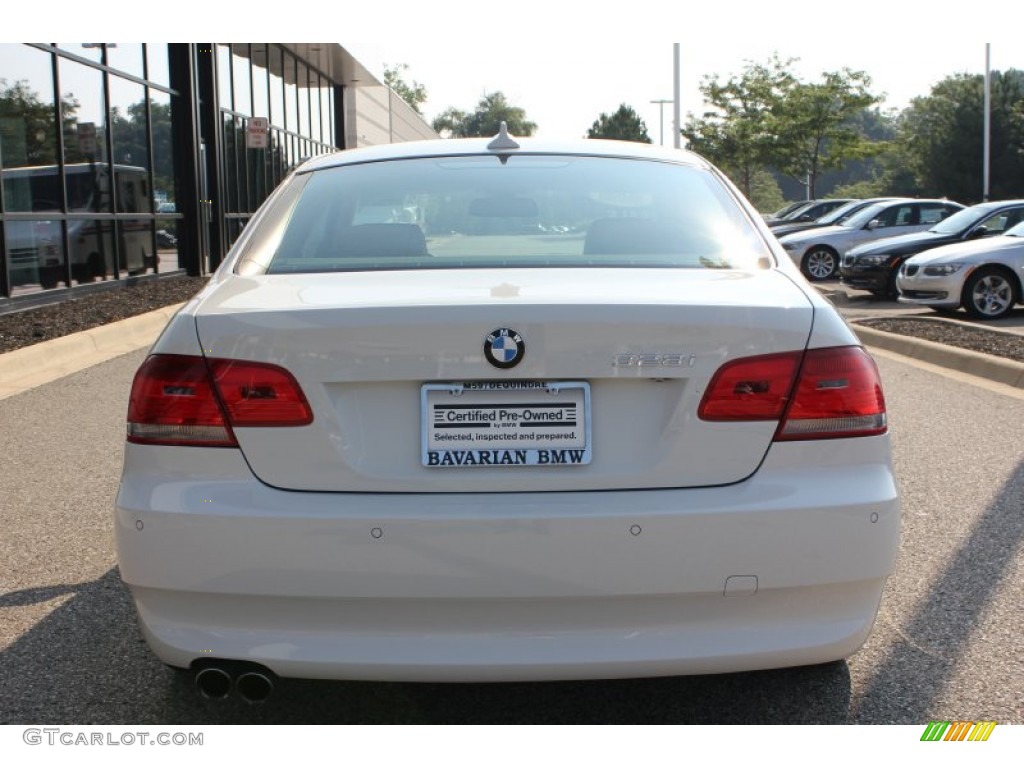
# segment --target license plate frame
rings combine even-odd
[[[587,466],[592,460],[591,410],[590,383],[583,381],[532,381],[482,381],[430,383],[421,385],[421,465],[428,468],[574,467]]]

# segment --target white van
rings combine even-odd
[[[5,233],[10,260],[9,267],[12,285],[39,283],[44,288],[56,287],[64,276],[64,261],[59,228],[54,220],[42,221],[11,221],[6,224]],[[87,282],[113,274],[114,221],[107,219],[68,219],[68,235],[72,278],[78,282]],[[9,169],[2,172],[5,205],[7,212],[37,212],[41,214],[59,212],[61,207],[58,165]],[[109,212],[110,187],[108,167],[104,164],[79,163],[66,165],[68,213]],[[121,273],[140,274],[157,267],[149,220],[121,220],[119,224],[119,248]],[[141,167],[114,165],[117,188],[117,213],[151,213],[148,171]]]

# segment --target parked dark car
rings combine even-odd
[[[175,234],[165,229],[158,229],[156,232],[157,244],[158,248],[176,248],[178,243]]]
[[[816,201],[809,201],[805,200],[790,203],[773,213],[763,214],[765,221],[773,221],[785,218],[811,203]]]
[[[896,279],[900,266],[912,256],[928,249],[963,241],[1000,234],[1024,220],[1024,199],[977,204],[951,215],[927,230],[870,242],[852,249],[843,257],[840,268],[840,281],[853,288],[870,291],[877,296],[896,298],[898,294]]]
[[[839,207],[827,214],[811,222],[800,222],[782,223],[771,228],[774,235],[778,237],[794,233],[843,223],[848,217],[873,204],[899,199],[892,197],[880,197],[866,200],[853,200]]]
[[[773,229],[790,223],[806,223],[813,222],[834,210],[854,200],[848,199],[832,199],[812,201],[808,201],[808,205],[791,213],[784,218],[768,221],[768,226]]]

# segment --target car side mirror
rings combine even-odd
[[[866,229],[873,230],[884,226],[881,220],[878,219],[874,219],[866,224]]]
[[[975,239],[984,237],[990,234],[985,226],[981,226],[974,230],[968,235],[968,239]]]

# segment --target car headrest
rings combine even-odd
[[[584,244],[584,254],[668,254],[684,252],[689,248],[691,238],[680,223],[646,218],[608,218],[595,220],[588,229]]]
[[[398,257],[427,255],[426,239],[419,225],[400,223],[372,223],[350,226],[339,230],[333,246],[332,256],[351,257]]]

